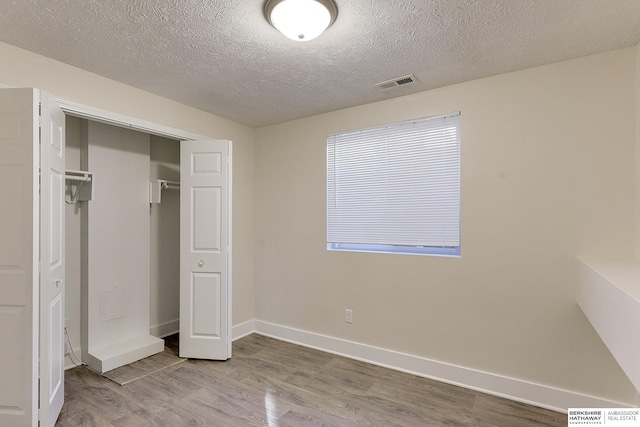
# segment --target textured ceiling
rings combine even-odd
[[[289,41],[268,24],[262,15],[262,0],[0,0],[0,41],[14,45],[254,127],[271,124],[433,88],[633,45],[640,41],[640,0],[338,0],[339,14],[336,23],[317,39],[304,43]],[[418,83],[382,93],[374,84],[411,73],[417,77]]]

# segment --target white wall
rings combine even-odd
[[[179,331],[179,289],[180,267],[180,192],[173,190],[164,190],[162,194],[162,203],[150,204],[151,235],[150,298],[151,303],[150,310],[151,334],[157,336],[164,336]],[[151,180],[161,179],[180,182],[180,144],[176,141],[151,135],[150,149],[151,160]]]
[[[248,127],[114,81],[4,43],[0,43],[0,84],[12,87],[36,87],[49,92],[58,98],[117,113],[214,138],[229,139],[233,141],[233,221],[234,225],[233,242],[234,257],[233,264],[233,324],[238,324],[254,318],[253,242],[254,148],[255,131]],[[78,289],[68,285],[67,307],[73,306],[80,297]],[[71,331],[79,331],[80,325],[74,313],[68,310]],[[67,254],[67,258],[79,258],[79,252]],[[78,346],[78,340],[72,344]]]
[[[626,257],[634,251],[634,183],[636,50],[630,48],[479,80],[258,129],[256,143],[256,318],[262,321],[423,357],[428,359],[619,402],[636,403],[636,392],[577,306],[575,257],[584,253]],[[462,155],[462,256],[458,258],[330,252],[326,249],[326,135],[461,110]],[[353,308],[353,325],[343,322],[345,308]]]

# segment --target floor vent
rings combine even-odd
[[[378,83],[375,86],[382,90],[388,90],[400,86],[414,83],[417,81],[416,77],[412,74],[408,75]]]

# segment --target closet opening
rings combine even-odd
[[[83,362],[100,371],[108,371],[133,359],[143,358],[165,349],[161,339],[179,331],[180,289],[180,140],[169,138],[66,114],[66,169],[73,171],[90,171],[93,175],[91,200],[78,199],[78,193],[83,187],[72,181],[66,184],[66,300],[67,366]]]

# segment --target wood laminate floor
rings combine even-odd
[[[190,360],[121,386],[84,367],[74,368],[65,373],[65,403],[56,427],[85,426],[107,427],[130,426],[218,426],[240,427],[261,426],[271,427],[414,426],[477,426],[482,427],[567,426],[567,415],[507,400],[287,343],[259,335],[254,334],[233,343],[233,358],[224,362]]]

